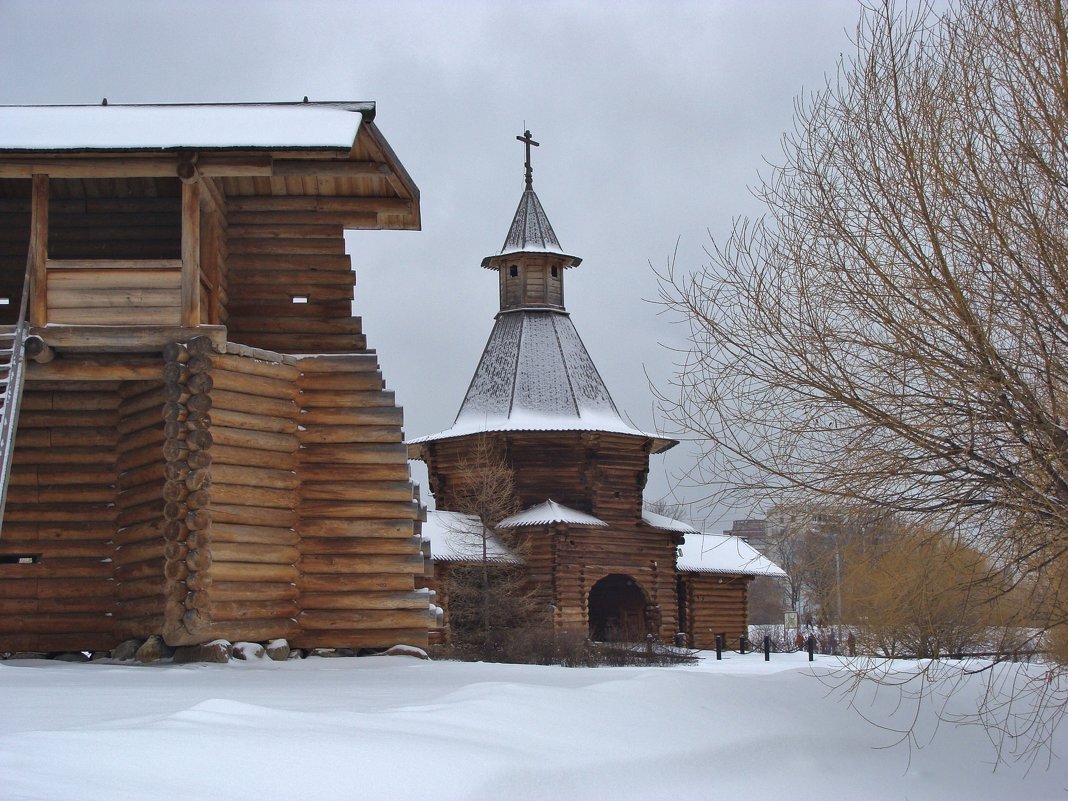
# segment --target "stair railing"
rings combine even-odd
[[[4,405],[0,413],[0,536],[2,536],[3,522],[18,420],[23,390],[25,360],[24,345],[28,327],[27,322],[28,300],[31,290],[32,260],[32,251],[28,254],[18,319],[11,345],[10,361],[7,380],[0,395]]]

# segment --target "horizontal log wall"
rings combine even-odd
[[[609,522],[635,523],[641,516],[642,496],[648,473],[648,459],[651,442],[647,438],[597,432],[562,431],[558,432],[495,433],[474,435],[426,443],[423,448],[427,456],[431,487],[439,508],[450,509],[469,478],[464,469],[472,463],[471,456],[479,439],[485,437],[501,452],[514,471],[516,494],[522,507],[526,508],[551,499],[566,506],[595,515]]]
[[[118,639],[148,636],[162,632],[165,592],[164,559],[164,468],[162,453],[165,438],[162,412],[165,400],[162,380],[124,382],[119,389],[118,422],[117,529],[114,539],[113,573],[116,599],[115,622]]]
[[[401,642],[425,647],[431,621],[427,593],[415,591],[416,581],[422,583],[423,561],[415,524],[422,514],[409,477],[401,424],[402,414],[384,385],[373,353],[300,358],[301,415],[299,464],[300,498],[298,529],[301,537],[299,634],[295,644],[302,646],[384,647]]]
[[[0,652],[22,650],[61,651],[111,648],[117,643],[115,625],[114,536],[121,511],[116,504],[119,403],[119,382],[57,382],[33,381],[26,384],[13,458],[6,511],[0,547]],[[30,563],[11,563],[21,557]]]
[[[664,640],[670,639],[677,630],[675,554],[677,545],[673,535],[643,527],[616,523],[611,528],[541,527],[526,531],[524,551],[532,579],[537,583],[539,600],[553,604],[556,625],[564,629],[586,632],[589,626],[588,611],[589,593],[598,580],[614,574],[630,576],[641,587],[648,601],[646,620],[654,634]]]
[[[299,556],[295,524],[297,370],[279,361],[215,353],[206,339],[197,337],[186,347],[175,343],[165,350],[164,378],[169,401],[165,408],[166,518],[168,594],[165,635],[170,644],[190,644],[220,637],[233,640],[258,640],[292,636],[296,631],[296,562]]]
[[[231,340],[284,353],[351,353],[366,349],[359,318],[352,317],[351,306],[356,279],[346,252],[341,224],[325,224],[313,215],[306,223],[275,219],[271,212],[260,210],[271,207],[270,198],[228,198],[225,246],[227,250],[227,319]]]
[[[747,577],[706,573],[682,573],[680,577],[680,598],[684,606],[685,630],[690,646],[705,649],[715,647],[715,634],[726,634],[726,647],[737,648],[740,635],[747,634],[748,614],[748,584],[751,579]]]
[[[62,260],[48,259],[47,264],[47,321],[56,324],[102,325],[119,323],[129,325],[179,325],[181,321],[180,292],[181,276],[180,263],[176,260]]]
[[[54,179],[49,180],[49,257],[59,259],[180,259],[181,225],[180,200],[180,183],[177,178],[163,179]]]

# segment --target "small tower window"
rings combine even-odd
[[[551,268],[551,275],[554,279],[558,277],[558,266],[554,264]]]
[[[518,276],[518,266],[514,264],[509,267],[509,275],[513,278]]]

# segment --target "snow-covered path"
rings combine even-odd
[[[373,799],[395,798],[470,799],[740,799],[746,797],[804,799],[1064,799],[1068,794],[1068,762],[1003,765],[993,772],[993,749],[981,728],[940,725],[934,739],[933,703],[924,706],[914,728],[924,747],[891,746],[900,736],[866,722],[821,681],[801,655],[773,655],[773,661],[735,655],[721,663],[709,659],[694,667],[574,669],[423,661],[402,657],[190,665],[139,666],[25,661],[0,663],[0,799],[142,799],[159,796],[236,801],[279,797]],[[887,722],[899,695],[884,690],[861,703],[864,713]],[[973,702],[980,683],[976,679],[950,702],[962,709]],[[1054,750],[1068,757],[1068,737],[1062,729]],[[913,706],[898,706],[895,721],[912,720]],[[815,671],[827,673],[838,660],[820,658]]]

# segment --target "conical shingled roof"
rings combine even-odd
[[[522,194],[503,246],[496,256],[486,257],[482,263],[482,267],[495,267],[500,265],[493,263],[497,257],[520,253],[553,253],[565,256],[564,267],[574,267],[581,263],[580,258],[564,253],[538,197],[532,188],[527,188]]]
[[[520,252],[545,252],[562,253],[561,246],[534,189],[525,189],[521,198],[500,254]]]

